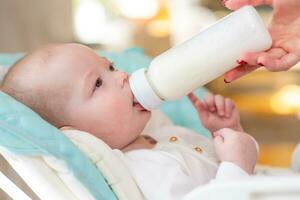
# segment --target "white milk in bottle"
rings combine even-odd
[[[141,69],[133,73],[129,80],[130,86],[136,99],[142,106],[148,110],[156,109],[164,100],[174,100],[178,99],[199,87],[222,75],[237,65],[236,61],[241,54],[248,52],[257,52],[266,50],[271,48],[272,40],[264,24],[255,9],[251,6],[245,6],[225,17],[185,42],[168,50],[162,54],[153,59],[148,69]]]

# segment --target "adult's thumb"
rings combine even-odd
[[[232,10],[235,10],[243,6],[248,5],[256,6],[261,5],[272,5],[272,0],[223,0],[223,4],[228,8]]]

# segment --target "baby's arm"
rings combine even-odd
[[[199,100],[193,93],[189,93],[188,97],[197,111],[203,126],[208,129],[212,133],[223,128],[230,128],[234,130],[243,132],[240,122],[240,118],[239,113],[232,100],[228,98],[224,98],[223,96],[219,95],[213,95],[210,93],[206,94],[203,101]]]
[[[213,95],[209,93],[206,94],[203,101],[200,101],[194,94],[190,93],[188,97],[198,112],[199,117],[204,127],[208,129],[212,134],[217,154],[222,163],[221,164],[221,168],[225,166],[229,166],[233,163],[245,171],[249,174],[253,173],[256,162],[258,150],[257,148],[257,144],[254,138],[244,132],[241,126],[240,121],[240,117],[237,109],[231,99],[222,97],[221,95]],[[232,165],[230,168],[233,169],[233,168],[238,169]]]

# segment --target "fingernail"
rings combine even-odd
[[[260,62],[256,63],[261,66],[263,66],[265,65]]]
[[[243,65],[247,64],[247,62],[243,60],[237,60],[237,62],[239,65]]]
[[[225,79],[224,78],[224,82],[227,84],[231,83]]]

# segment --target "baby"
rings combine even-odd
[[[218,95],[207,94],[203,102],[199,100],[192,94],[187,95],[198,112],[202,124],[212,133],[213,141],[182,127],[173,126],[164,126],[151,136],[140,135],[150,118],[151,112],[146,110],[140,105],[134,102],[134,97],[130,89],[127,74],[118,70],[106,59],[98,56],[90,48],[77,44],[58,44],[43,47],[26,55],[11,68],[2,83],[1,90],[29,107],[50,123],[60,129],[73,129],[87,132],[101,139],[112,148],[122,150],[127,158],[128,167],[138,186],[146,199],[180,199],[187,193],[199,185],[207,183],[212,180],[239,178],[253,173],[257,155],[256,144],[252,137],[243,132],[238,112],[231,100]]]

